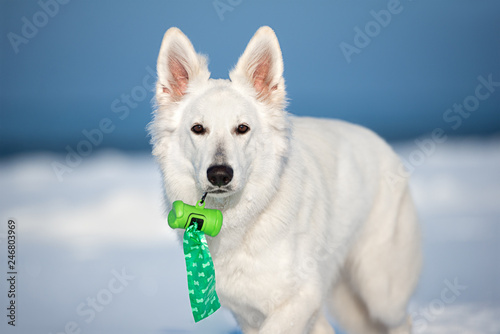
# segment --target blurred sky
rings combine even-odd
[[[500,86],[482,87],[479,91],[484,100],[475,97],[480,75],[487,81],[500,82],[500,1],[451,0],[431,1],[418,0],[357,2],[353,1],[265,1],[231,0],[202,1],[60,0],[0,0],[0,51],[0,155],[32,150],[48,150],[64,152],[68,146],[74,149],[86,136],[82,133],[99,127],[103,119],[111,120],[104,127],[108,129],[92,148],[149,149],[146,127],[151,118],[152,85],[156,58],[164,32],[171,26],[178,26],[189,37],[198,51],[209,55],[212,77],[225,78],[257,28],[267,24],[276,31],[282,47],[285,64],[285,74],[290,100],[289,111],[295,114],[339,118],[367,126],[390,140],[407,139],[426,134],[439,127],[449,135],[489,135],[500,132]],[[470,116],[463,116],[446,110],[464,102],[469,103]],[[342,51],[341,45],[352,51],[348,58]]]

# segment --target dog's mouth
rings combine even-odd
[[[229,192],[228,190],[219,189],[217,190],[211,191],[208,193],[213,194],[221,194]]]
[[[228,194],[232,193],[232,189],[228,188],[210,188],[212,189],[207,189],[206,192],[210,195],[216,195],[216,197],[218,197],[217,195],[224,197],[224,195],[228,195]]]

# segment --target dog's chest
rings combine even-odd
[[[287,270],[289,262],[288,256],[274,256],[276,252],[282,253],[282,249],[277,249],[271,250],[257,254],[250,254],[243,249],[239,249],[233,252],[219,256],[214,259],[216,274],[217,292],[223,305],[231,309],[240,315],[242,311],[249,313],[254,318],[266,313],[274,307],[283,296],[278,295],[283,291],[280,287],[286,280],[286,276],[291,274]]]

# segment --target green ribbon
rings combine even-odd
[[[215,272],[213,263],[204,233],[198,230],[196,224],[191,224],[185,231],[183,241],[183,246],[186,264],[188,286],[190,302],[195,323],[211,315],[220,308],[220,303],[215,288]]]

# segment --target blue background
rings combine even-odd
[[[278,35],[284,55],[286,80],[290,99],[289,111],[295,114],[339,118],[367,126],[389,140],[408,139],[428,134],[437,127],[443,128],[447,135],[491,135],[500,131],[500,87],[456,129],[443,120],[444,111],[474,93],[480,75],[487,78],[490,73],[494,81],[500,81],[500,1],[400,1],[400,13],[392,15],[390,22],[372,37],[370,43],[347,61],[339,46],[343,42],[354,45],[355,27],[364,30],[367,23],[375,20],[370,12],[387,9],[389,1],[279,1],[219,0],[219,13],[212,1],[85,1],[73,0],[50,9],[54,17],[38,13],[44,10],[37,1],[1,0],[0,151],[2,155],[35,150],[65,151],[67,147],[76,148],[79,142],[86,139],[82,132],[98,128],[102,119],[109,118],[114,126],[93,149],[108,147],[132,150],[150,149],[145,128],[151,117],[153,94],[149,86],[155,80],[149,73],[155,68],[156,58],[164,32],[171,26],[177,26],[191,39],[197,51],[209,55],[212,78],[225,78],[257,28],[263,25],[270,25]],[[21,36],[26,21],[40,25],[36,34],[18,46],[17,54],[9,39],[9,32]],[[129,106],[119,100],[133,93],[135,97]]]

